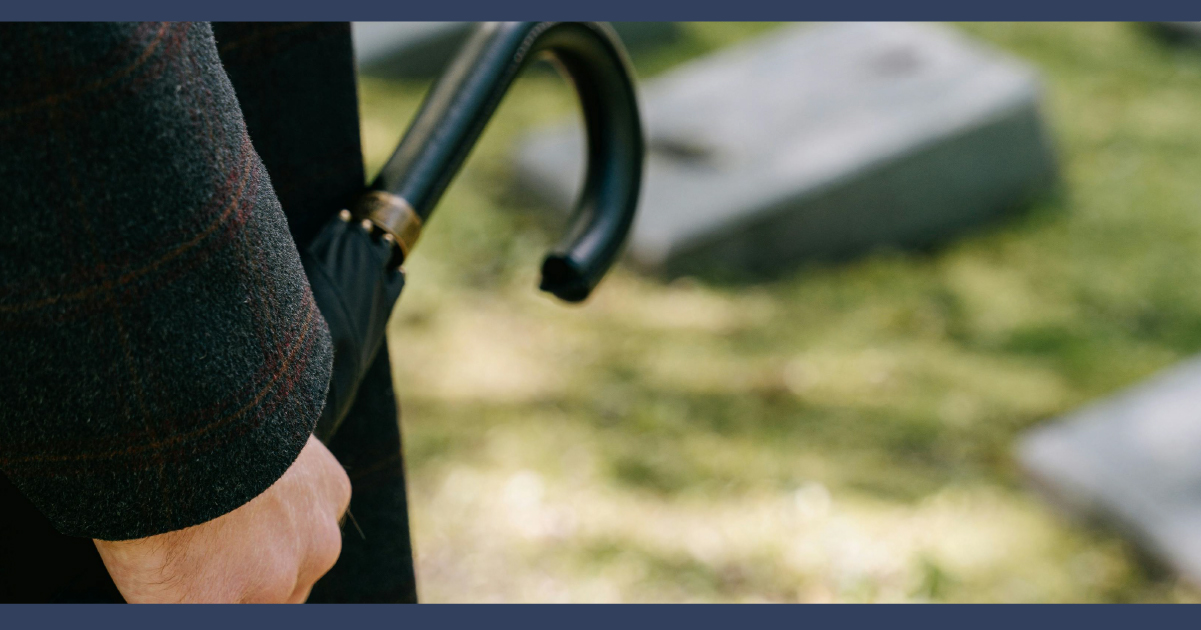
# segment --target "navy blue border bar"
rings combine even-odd
[[[33,1],[9,0],[0,10],[0,18],[10,20],[267,20],[599,20],[658,21],[681,20],[739,21],[762,20],[936,20],[940,21],[1007,20],[1107,20],[1130,21],[1201,20],[1201,3],[1197,0],[386,0],[210,0],[183,2],[156,0],[41,0]]]
[[[409,606],[397,605],[211,606],[0,605],[0,625],[10,628],[73,628],[131,630],[138,628],[169,628],[173,630],[231,630],[235,628],[306,630],[421,628],[488,630],[546,628],[581,630],[615,630],[685,628],[689,630],[793,627],[901,629],[966,628],[973,630],[1001,630],[1080,627],[1093,629],[1195,625],[1199,610],[1196,606],[1080,605],[896,605],[760,606],[704,605],[693,606],[513,605]]]

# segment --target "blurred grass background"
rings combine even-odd
[[[1060,150],[1064,184],[1059,193],[991,228],[925,253],[882,251],[852,264],[807,267],[767,284],[721,286],[685,279],[667,284],[617,268],[582,308],[555,303],[535,290],[540,256],[558,233],[556,218],[513,185],[508,155],[523,132],[576,115],[572,93],[547,73],[520,80],[422,237],[389,336],[402,412],[420,595],[424,601],[1196,601],[1199,594],[1148,563],[1117,535],[1057,516],[1027,488],[1011,459],[1011,443],[1022,430],[1130,385],[1201,348],[1201,53],[1163,42],[1135,24],[959,24],[963,30],[1038,65],[1046,78],[1046,112]],[[363,138],[370,173],[383,163],[420,101],[426,82],[362,79]],[[680,38],[633,55],[642,78],[772,28],[771,24],[683,24]]]

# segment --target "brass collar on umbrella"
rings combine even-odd
[[[356,201],[350,213],[356,219],[364,223],[364,227],[372,227],[384,233],[384,239],[393,241],[399,250],[399,260],[393,260],[397,265],[407,258],[420,235],[422,227],[422,220],[408,202],[403,198],[384,191],[375,190],[367,192]]]

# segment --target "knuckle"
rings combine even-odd
[[[339,558],[342,547],[342,540],[341,531],[335,520],[325,519],[314,529],[312,545],[307,556],[304,569],[301,573],[301,586],[309,586],[332,568]]]
[[[344,514],[349,505],[352,492],[352,487],[349,477],[344,469],[338,464],[333,475],[333,500],[338,508],[337,513],[339,517]]]
[[[249,603],[282,603],[287,601],[295,590],[298,583],[299,576],[296,563],[277,560],[271,566],[263,570],[255,586],[242,601]]]
[[[296,588],[297,580],[294,578],[290,580],[282,580],[263,593],[265,601],[271,603],[286,603],[289,599]]]
[[[342,465],[338,461],[335,456],[322,446],[321,451],[323,466],[321,474],[323,478],[323,491],[329,504],[336,508],[339,517],[344,513],[349,504],[352,491],[352,485],[350,479]]]
[[[341,530],[336,521],[330,520],[325,523],[321,530],[321,539],[318,562],[322,574],[329,570],[336,562],[340,555],[342,547],[342,537]]]

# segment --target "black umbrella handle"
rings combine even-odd
[[[481,22],[443,76],[434,85],[398,147],[354,211],[357,218],[369,220],[398,245],[399,257],[407,256],[427,220],[519,72],[539,53],[549,54],[574,84],[582,106],[587,134],[587,169],[583,189],[566,236],[544,259],[540,288],[570,302],[584,300],[615,261],[633,221],[642,176],[644,141],[631,68],[618,37],[607,24],[591,22]]]

